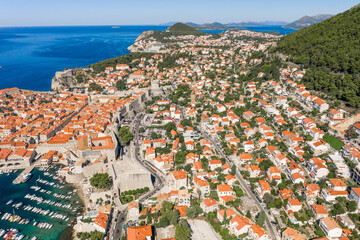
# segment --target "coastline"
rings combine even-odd
[[[86,205],[85,196],[81,183],[74,183],[68,182],[66,177],[64,177],[64,180],[66,184],[72,187],[79,198],[81,202],[80,203],[82,207],[80,208],[79,209],[82,216],[86,211],[87,206]],[[75,220],[74,224],[72,224],[66,229],[64,231],[59,238],[60,239],[64,240],[68,239],[71,240],[78,239],[76,235],[77,235],[78,231],[76,231],[75,227],[77,223],[77,219],[75,216],[74,222]]]
[[[60,203],[72,204],[72,206],[82,206],[81,194],[73,191],[79,187],[65,181],[61,184],[57,178],[58,176],[56,171],[57,167],[53,165],[48,171],[44,171],[40,168],[35,168],[32,172],[33,176],[27,182],[20,184],[12,184],[13,180],[23,171],[23,169],[11,174],[1,174],[2,183],[1,190],[4,196],[0,199],[3,213],[12,212],[11,206],[5,204],[8,200],[12,199],[16,202],[23,202],[25,206],[34,206],[34,201],[24,197],[26,194],[35,195],[40,197],[44,197],[44,199],[54,201]],[[41,209],[53,211],[67,216],[72,220],[64,222],[60,220],[53,219],[48,215],[34,214],[33,212],[24,210],[24,207],[21,207],[16,210],[16,214],[25,219],[36,220],[39,222],[46,222],[54,224],[53,228],[46,231],[40,228],[34,228],[33,224],[25,224],[15,225],[11,222],[4,220],[0,220],[0,228],[9,229],[14,227],[27,237],[38,237],[38,239],[49,239],[53,240],[62,239],[72,239],[72,226],[71,221],[76,218],[77,213],[67,209],[61,209],[45,203],[39,206]],[[61,198],[55,198],[52,194],[57,193],[65,195],[67,194],[71,196],[71,200],[64,200]],[[37,186],[49,191],[52,193],[47,195],[30,188],[33,186]],[[40,179],[57,184],[60,184],[64,187],[59,187],[36,181]],[[77,212],[81,212],[84,210],[80,207]],[[53,175],[46,175],[47,172]],[[76,200],[80,204],[75,204]]]
[[[81,212],[81,216],[82,215],[86,212],[87,206],[85,199],[85,194],[81,185],[81,183],[70,183],[66,181],[66,177],[65,179],[66,183],[72,186],[76,192],[80,199],[82,204]],[[78,239],[76,235],[77,235],[78,231],[77,231],[75,226],[79,223],[76,221],[71,227],[71,231],[67,232],[66,230],[64,233],[61,237],[60,239]],[[70,238],[67,238],[68,237]]]

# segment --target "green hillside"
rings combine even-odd
[[[360,107],[360,80],[359,76],[360,70],[360,7],[355,7],[345,12],[337,15],[322,22],[290,34],[279,41],[276,50],[290,56],[290,60],[309,69],[303,79],[307,87],[311,89],[323,91],[347,102],[352,106]]]
[[[128,64],[131,68],[133,64],[131,62],[135,59],[139,59],[142,57],[150,58],[153,54],[154,53],[141,53],[133,52],[135,53],[130,53],[126,55],[122,55],[118,57],[108,59],[95,63],[89,66],[94,70],[95,73],[99,73],[105,70],[105,68],[111,66],[115,68],[117,64]]]
[[[177,23],[170,27],[165,31],[178,35],[205,35],[205,33],[195,29],[196,28],[194,28],[182,23]]]

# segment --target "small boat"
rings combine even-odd
[[[28,173],[24,175],[22,179],[22,182],[25,183],[26,182],[31,178],[32,174],[30,173]]]
[[[20,203],[14,204],[12,206],[18,209],[19,208],[24,204],[21,202]]]
[[[15,201],[13,199],[9,200],[6,204],[7,205],[9,205],[13,203]]]

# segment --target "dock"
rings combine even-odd
[[[34,166],[30,166],[26,168],[13,182],[13,184],[17,184],[22,183],[23,177],[24,176],[29,173],[32,172],[33,168],[34,170]]]

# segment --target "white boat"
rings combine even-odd
[[[13,207],[18,208],[20,208],[23,204],[21,201],[20,203],[14,204]]]
[[[28,173],[24,175],[22,179],[22,182],[25,183],[26,182],[31,178],[32,174],[30,173]]]

